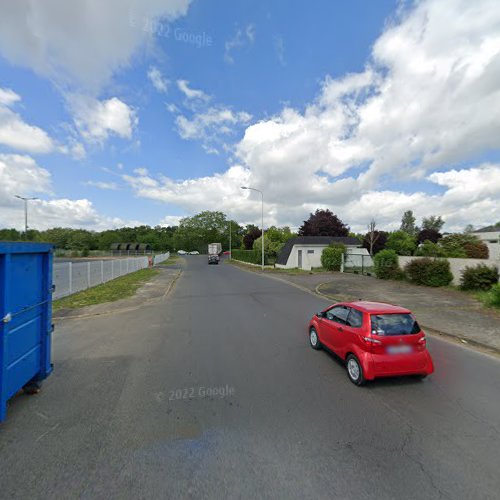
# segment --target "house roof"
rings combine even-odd
[[[276,261],[277,264],[286,265],[291,252],[294,245],[312,245],[327,246],[334,242],[343,244],[347,246],[359,246],[361,245],[358,239],[354,237],[342,237],[320,236],[300,236],[287,240]]]
[[[500,222],[490,226],[487,226],[481,229],[474,231],[475,233],[494,232],[500,231]]]

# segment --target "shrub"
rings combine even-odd
[[[466,267],[461,274],[460,287],[465,290],[489,290],[494,285],[498,283],[499,277],[499,271],[497,267],[490,267],[484,264],[479,264],[474,267]]]
[[[449,285],[453,281],[453,276],[450,270],[450,265],[448,261],[444,259],[435,259],[424,257],[424,258],[412,260],[405,267],[405,272],[410,281],[416,284],[436,287]]]
[[[437,242],[442,236],[440,232],[435,229],[423,229],[418,233],[417,238],[418,243],[422,243],[426,241],[429,241],[433,243],[437,243]]]
[[[404,231],[396,231],[390,234],[389,234],[386,245],[385,244],[386,249],[394,250],[398,255],[406,255],[408,256],[412,254],[416,247],[416,241],[415,237],[409,234]]]
[[[261,251],[255,250],[240,250],[232,249],[232,257],[233,259],[254,264],[261,264],[262,260],[262,256]],[[266,253],[263,258],[265,258],[264,263],[267,264],[268,259]]]
[[[432,257],[446,257],[446,253],[442,247],[437,244],[428,240],[421,244],[415,253],[415,255],[419,256]]]
[[[374,268],[375,274],[377,278],[384,279],[401,279],[404,277],[404,273],[402,271],[399,266],[397,253],[393,250],[389,250],[385,249],[378,252],[373,258],[374,262]]]
[[[471,242],[465,243],[463,247],[468,258],[487,259],[489,258],[489,251],[488,247],[485,243],[481,241]]]
[[[451,234],[444,237],[439,240],[439,245],[443,248],[446,253],[446,257],[462,258],[466,258],[471,256],[467,254],[466,245],[471,244],[476,245],[482,243],[477,236],[470,234]],[[473,252],[475,250],[470,249],[469,252]]]
[[[489,290],[486,301],[487,305],[493,307],[500,308],[500,284],[496,284],[492,286],[493,287]]]
[[[330,271],[339,271],[341,267],[342,257],[345,251],[345,246],[341,245],[342,246],[330,246],[326,248],[322,251],[321,258],[321,263],[324,268]]]

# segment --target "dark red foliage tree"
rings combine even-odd
[[[437,243],[437,242],[441,237],[442,239],[442,234],[437,231],[438,230],[432,229],[422,229],[418,234],[417,239],[418,243],[422,243],[426,241],[430,241],[433,243]]]
[[[374,231],[373,240],[373,255],[384,249],[387,241],[388,233],[384,231]],[[363,239],[362,245],[364,249],[365,247],[370,253],[370,240],[371,234],[367,233]]]
[[[261,235],[261,230],[258,228],[254,226],[254,227],[249,228],[248,232],[244,235],[243,240],[244,247],[246,250],[250,250],[253,248],[253,244],[255,240],[259,238]]]
[[[298,236],[335,236],[339,237],[344,236],[348,236],[349,232],[349,227],[344,224],[341,220],[328,209],[325,210],[317,209],[313,215],[311,212],[309,219],[305,221],[299,229]]]

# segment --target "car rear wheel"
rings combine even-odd
[[[347,357],[346,364],[347,371],[350,381],[359,386],[365,383],[362,367],[357,357],[351,354]]]
[[[311,328],[309,334],[309,338],[311,347],[316,350],[320,350],[321,348],[321,343],[319,339],[319,337],[315,328]]]

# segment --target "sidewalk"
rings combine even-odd
[[[329,297],[332,301],[355,300],[361,299],[371,301],[388,302],[408,308],[414,312],[423,328],[448,336],[500,352],[500,314],[497,310],[487,309],[478,301],[463,292],[446,288],[436,288],[413,285],[409,283],[389,280],[382,280],[372,277],[348,273],[289,274],[265,271],[264,274],[290,282]]]

